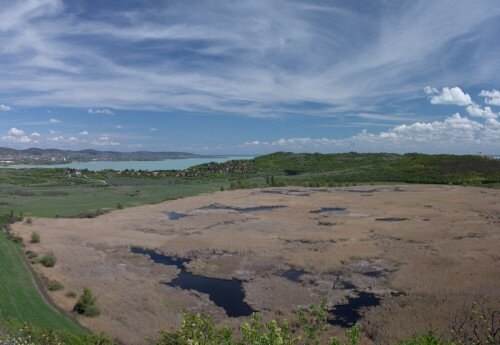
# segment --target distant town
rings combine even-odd
[[[104,151],[94,150],[90,149],[77,151],[53,149],[49,149],[31,148],[23,150],[18,150],[10,148],[0,148],[0,165],[5,166],[21,164],[59,164],[75,162],[104,161],[150,161],[170,159],[198,158],[206,156],[183,152],[151,152],[147,151],[133,152],[126,152]]]

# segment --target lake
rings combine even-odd
[[[3,168],[13,168],[17,169],[26,168],[68,168],[80,170],[87,169],[93,171],[98,171],[106,169],[111,169],[121,171],[126,169],[143,170],[153,171],[154,170],[182,170],[197,165],[212,162],[222,163],[230,160],[251,159],[256,156],[226,156],[228,157],[206,158],[195,158],[171,159],[156,161],[102,161],[80,162],[76,162],[65,164],[43,165],[10,165]]]

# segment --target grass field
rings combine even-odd
[[[220,184],[206,183],[208,184],[181,184],[177,185],[169,184],[118,185],[111,185],[100,187],[93,185],[72,185],[48,187],[42,186],[24,186],[0,185],[0,213],[6,214],[12,212],[18,216],[21,212],[24,216],[53,217],[59,216],[63,217],[72,216],[98,209],[107,210],[123,207],[156,203],[161,201],[200,194],[220,189]]]
[[[2,317],[15,319],[24,322],[28,322],[41,327],[50,327],[57,330],[79,333],[84,331],[71,320],[56,311],[45,302],[40,295],[30,276],[28,269],[25,265],[20,254],[19,250],[13,242],[7,239],[7,235],[5,231],[0,231],[0,313]]]

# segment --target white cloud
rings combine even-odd
[[[12,128],[8,131],[8,135],[19,136],[21,136],[25,134],[26,133],[22,130],[18,129],[14,127]]]
[[[29,143],[33,140],[27,136],[21,136],[19,140],[21,144],[22,143]]]
[[[490,107],[485,107],[483,110],[479,105],[475,104],[474,104],[467,106],[466,110],[471,116],[487,118],[497,118],[498,116],[497,114],[492,111]]]
[[[412,152],[447,152],[456,153],[486,151],[497,152],[500,139],[500,122],[493,118],[488,118],[483,124],[456,113],[446,118],[442,121],[426,122],[417,122],[410,124],[402,124],[376,134],[364,130],[350,138],[312,138],[308,137],[284,138],[274,141],[251,141],[244,143],[243,147],[273,151],[277,149],[286,150],[316,152],[339,152],[355,150],[361,151]]]
[[[35,137],[39,138],[41,135],[37,132],[33,132],[32,134],[31,132],[31,137]]]
[[[154,132],[157,131],[157,128],[150,128],[150,131]]]
[[[113,115],[115,115],[115,113],[114,112],[110,110],[105,108],[99,109],[95,109],[89,108],[88,111],[88,113],[95,114]]]
[[[85,130],[81,132],[80,133],[81,136],[85,136],[89,135],[89,132]]]
[[[52,134],[60,134],[61,132],[59,130],[49,129],[49,133]]]
[[[484,90],[479,93],[479,96],[487,97],[485,99],[485,103],[488,104],[500,106],[500,91],[499,91],[495,89],[490,91]]]
[[[70,142],[73,142],[79,140],[75,137],[71,136],[69,139]]]
[[[471,97],[467,94],[462,91],[459,87],[447,88],[449,87],[444,87],[441,93],[436,95],[432,96],[430,102],[433,104],[452,104],[456,105],[465,106],[469,105],[473,103]]]
[[[118,129],[122,129],[123,127],[120,125],[116,125],[117,130]]]
[[[426,86],[425,88],[424,86],[424,92],[428,95],[436,94],[440,92],[435,88],[430,86]]]
[[[13,109],[13,107],[2,104],[0,104],[0,111],[12,111]]]
[[[64,141],[64,136],[56,136],[54,137],[49,137],[47,140],[50,142],[59,142]]]
[[[8,142],[11,143],[20,143],[22,144],[29,143],[33,140],[32,139],[25,135],[20,135],[22,136],[16,135],[12,135],[8,134],[8,135],[2,137],[2,141]]]
[[[49,121],[50,123],[55,124],[61,123],[61,121],[57,119],[53,118],[52,117]]]
[[[91,141],[91,145],[102,147],[103,146],[118,146],[121,144],[119,143],[111,140],[111,139],[108,134],[104,134],[100,136],[95,140]]]

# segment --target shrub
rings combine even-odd
[[[125,206],[121,203],[118,203],[117,206],[118,209],[123,209],[124,207]]]
[[[88,317],[94,317],[100,315],[100,310],[96,304],[96,297],[94,296],[89,288],[84,288],[83,294],[82,294],[77,302],[74,307],[73,310]]]
[[[76,293],[77,292],[71,291],[68,292],[64,295],[69,298],[76,298]]]
[[[54,267],[56,263],[57,260],[54,253],[51,251],[44,256],[38,261],[46,267]]]
[[[33,232],[31,235],[31,243],[40,243],[40,234],[36,232]]]
[[[101,312],[98,306],[94,305],[92,305],[88,307],[83,314],[87,317],[95,317],[99,316]]]
[[[58,291],[64,289],[64,285],[61,282],[57,281],[51,281],[48,286],[49,291]]]
[[[31,216],[28,216],[26,219],[26,223],[28,224],[32,224],[33,222],[33,220]]]

